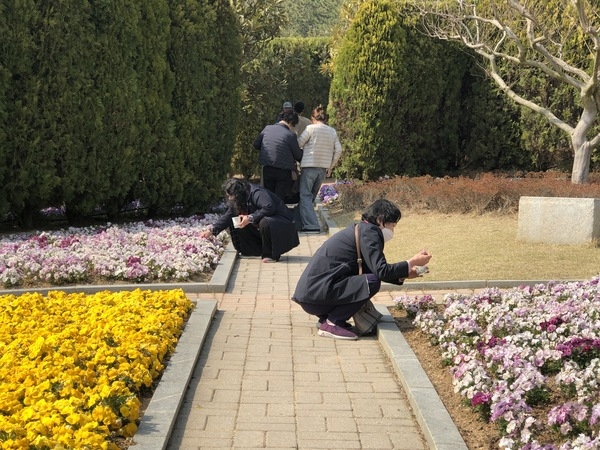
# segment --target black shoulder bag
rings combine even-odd
[[[368,335],[376,332],[378,322],[383,316],[375,307],[371,300],[369,299],[358,312],[353,315],[353,320],[357,334],[362,335]],[[358,224],[355,224],[355,239],[357,252],[358,274],[361,275],[363,271],[362,266],[362,257],[360,249],[359,236],[359,228]]]

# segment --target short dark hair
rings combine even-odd
[[[399,221],[401,217],[400,209],[392,202],[386,199],[379,199],[370,205],[362,214],[361,219],[370,223],[377,225],[382,225],[386,223],[395,223]]]
[[[296,112],[292,111],[284,110],[281,115],[281,119],[279,120],[282,120],[294,126],[298,123],[298,116]]]
[[[303,112],[305,107],[305,106],[304,102],[300,101],[297,101],[294,105],[294,111],[299,114]]]

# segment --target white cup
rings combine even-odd
[[[236,216],[232,217],[234,228],[240,228],[241,221],[241,217],[239,216]]]

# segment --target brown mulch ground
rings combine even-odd
[[[449,367],[443,365],[438,350],[430,345],[425,336],[414,327],[411,320],[407,318],[404,311],[400,311],[395,308],[389,308],[390,312],[395,319],[397,325],[423,367],[463,438],[466,444],[470,450],[497,450],[500,435],[495,425],[483,421],[476,412],[464,404],[462,399],[459,395],[455,394]]]

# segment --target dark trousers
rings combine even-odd
[[[263,258],[272,258],[272,245],[270,228],[267,220],[262,219],[257,227],[251,224],[243,228],[238,228],[230,227],[230,232],[232,239],[235,250],[245,256],[260,256]]]
[[[355,302],[338,305],[319,304],[307,303],[299,303],[303,310],[309,314],[318,316],[321,322],[327,319],[332,322],[338,325],[342,325],[361,309],[363,305],[379,291],[381,286],[381,281],[373,274],[366,274],[365,276],[369,285],[369,298]]]
[[[263,186],[270,191],[274,193],[285,202],[285,200],[289,193],[292,182],[290,169],[282,169],[270,166],[263,166],[262,179],[263,177]]]

